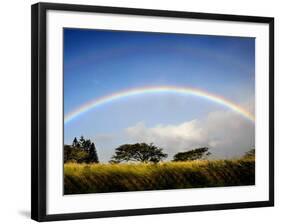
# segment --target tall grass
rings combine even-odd
[[[224,160],[210,161],[204,160],[184,162],[167,162],[156,164],[146,164],[142,163],[136,164],[86,164],[68,163],[64,164],[64,190],[65,194],[95,193],[110,192],[138,191],[143,190],[177,189],[186,188],[194,188],[211,187],[232,186],[251,185],[255,184],[255,159],[241,159],[239,160]]]

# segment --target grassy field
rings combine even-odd
[[[64,164],[64,190],[65,194],[98,193],[149,190],[175,189],[190,188],[215,187],[230,186],[255,185],[255,159],[241,159],[239,160],[222,160],[210,161],[204,160],[184,162],[165,162],[157,164],[146,164],[142,163],[136,164],[86,164],[68,163]]]

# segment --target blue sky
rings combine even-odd
[[[255,56],[255,38],[248,38],[198,35],[153,33],[97,30],[75,29],[66,28],[64,32],[64,110],[66,114],[90,100],[104,96],[130,88],[167,85],[198,88],[224,97],[242,106],[249,111],[254,111]],[[170,154],[176,153],[178,144],[178,151],[182,151],[188,148],[204,145],[211,145],[214,151],[220,156],[236,156],[254,145],[254,125],[237,114],[211,102],[195,97],[186,97],[168,94],[154,94],[123,99],[92,110],[65,125],[64,133],[66,144],[70,144],[74,137],[82,135],[93,140],[96,144],[99,155],[102,161],[106,162],[114,152],[114,148],[125,143],[133,143],[137,141],[147,141],[156,142]],[[220,128],[228,127],[231,136],[231,131],[237,132],[237,123],[244,129],[246,136],[241,136],[234,142],[235,138],[219,146],[213,142],[220,142],[226,139],[225,134],[213,129],[214,124],[226,119]],[[176,136],[170,135],[167,141],[167,132],[174,132]],[[191,136],[197,131],[199,136]],[[238,142],[241,149],[236,150]],[[214,117],[218,117],[219,121],[214,121]],[[204,124],[210,125],[204,129]],[[222,116],[216,116],[219,112]]]

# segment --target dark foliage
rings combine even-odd
[[[90,143],[89,148],[88,162],[93,162],[97,163],[99,162],[97,152],[95,146],[95,144],[94,143]]]
[[[82,163],[88,161],[88,152],[85,151],[80,149],[81,148],[75,148],[71,146],[67,145],[65,145],[64,148],[64,163],[69,162],[73,162]]]
[[[187,161],[196,160],[204,158],[207,158],[212,153],[208,152],[209,148],[207,147],[201,147],[203,148],[199,148],[184,152],[181,152],[174,155],[174,157],[173,161]]]
[[[166,155],[168,154],[162,153],[163,149],[157,147],[152,144],[141,143],[137,143],[135,144],[128,144],[122,145],[115,149],[115,155],[112,156],[112,160],[109,162],[113,163],[117,163],[125,161],[126,162],[130,161],[143,162],[150,162],[157,163],[161,161],[168,156]]]
[[[78,141],[76,137],[75,137],[73,141],[72,146],[74,148],[79,148],[80,146]]]
[[[71,146],[69,145],[65,145],[64,148],[64,163],[68,162],[85,163],[97,163],[99,162],[97,152],[95,146],[95,144],[89,139],[85,139],[82,135],[79,140],[79,142],[76,137],[75,137]]]

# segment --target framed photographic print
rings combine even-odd
[[[156,10],[45,3],[39,3],[32,6],[32,219],[44,221],[168,213],[269,206],[274,206],[274,26],[274,18]]]

